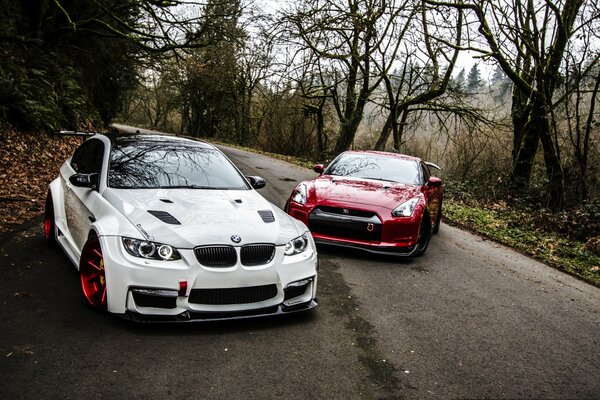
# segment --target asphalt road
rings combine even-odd
[[[600,290],[494,243],[443,224],[424,257],[412,260],[380,257],[333,248],[320,248],[319,294],[320,306],[315,313],[287,318],[222,323],[171,325],[138,325],[92,311],[84,305],[75,270],[57,248],[47,248],[43,239],[41,221],[34,221],[16,234],[0,236],[0,399],[85,399],[106,398],[243,399],[508,398],[600,398]],[[222,148],[246,175],[262,175],[269,183],[260,193],[280,207],[298,181],[314,176],[313,172],[286,163],[235,149]]]

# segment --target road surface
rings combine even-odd
[[[63,399],[161,398],[186,399],[364,399],[397,398],[415,399],[446,398],[600,398],[600,290],[497,244],[445,224],[432,241],[424,257],[410,260],[376,256],[329,247],[320,248],[319,307],[315,313],[298,317],[222,323],[171,325],[138,325],[92,311],[84,305],[75,270],[60,250],[45,246],[41,223],[38,219],[16,233],[0,236],[0,399],[58,398]],[[246,175],[262,175],[268,183],[261,193],[280,208],[297,182],[315,176],[312,171],[237,149],[221,147]]]

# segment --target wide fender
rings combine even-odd
[[[98,237],[105,236],[126,236],[136,238],[141,238],[143,237],[137,228],[133,224],[105,199],[100,195],[94,202],[92,210],[95,220],[92,224],[91,227],[96,233]]]
[[[61,228],[59,229],[64,229],[66,225],[65,200],[64,189],[60,178],[55,178],[48,186],[48,191],[52,198],[52,202],[54,214],[55,224]]]

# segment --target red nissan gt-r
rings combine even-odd
[[[315,165],[314,171],[320,174],[315,180],[301,182],[293,191],[285,206],[285,211],[308,226],[316,242],[361,249],[369,252],[413,257],[422,255],[427,249],[432,233],[438,233],[442,212],[442,202],[443,188],[441,179],[432,175],[431,168],[440,169],[434,164],[424,162],[418,158],[394,153],[371,151],[347,151],[335,158],[326,169],[322,164]]]

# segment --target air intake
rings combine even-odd
[[[202,289],[192,289],[189,298],[189,303],[199,304],[216,305],[245,304],[254,303],[268,300],[277,296],[278,290],[274,283],[269,285],[236,288]]]
[[[177,225],[181,225],[181,223],[173,216],[167,212],[164,211],[148,210],[149,213],[165,223],[170,224]]]
[[[275,221],[275,219],[273,213],[269,210],[259,210],[258,212],[261,217],[265,223],[271,223]]]

